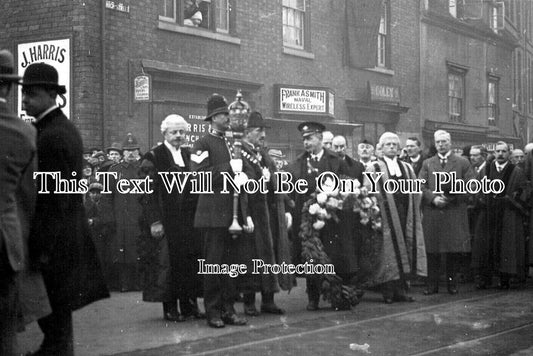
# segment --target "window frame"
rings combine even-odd
[[[202,20],[208,22],[208,27],[184,25],[184,0],[158,0],[163,2],[172,1],[174,5],[174,19],[158,13],[158,17],[160,21],[184,28],[191,29],[200,33],[204,32],[219,33],[222,35],[235,35],[236,31],[235,6],[237,0],[226,0],[227,13],[226,17],[227,23],[227,30],[218,27],[217,15],[219,0],[205,0],[203,1],[209,4],[208,15]]]
[[[158,0],[164,2],[163,10],[164,9],[165,10],[165,14],[163,15],[159,14],[159,19],[165,21],[173,22],[177,22],[177,16],[176,18],[177,11],[176,7],[177,5],[177,1],[181,1],[179,0]],[[167,2],[171,2],[173,5],[173,17],[164,16],[166,15],[166,4]]]
[[[288,2],[296,2],[299,0],[281,0],[281,13],[282,35],[282,41],[284,48],[300,51],[310,51],[310,0],[301,0],[303,4],[303,10],[299,9],[295,6],[296,7],[290,7],[285,4]],[[291,9],[294,11],[299,11],[302,13],[301,24],[301,45],[295,44],[290,42],[286,42],[285,29],[289,25],[285,23],[285,8]]]
[[[378,32],[378,37],[376,63],[376,67],[390,69],[391,67],[391,35],[390,30],[391,28],[390,23],[391,23],[390,19],[391,15],[390,0],[385,0],[383,3],[383,9],[379,27]],[[384,25],[385,31],[382,33],[381,27],[382,22]]]
[[[451,122],[462,123],[466,123],[466,94],[465,90],[466,86],[466,76],[467,70],[464,68],[452,65],[447,65],[447,90],[448,120]],[[452,75],[459,78],[458,82],[461,84],[461,96],[452,96],[452,89],[450,86],[451,81],[450,81]],[[455,112],[452,112],[452,108],[457,108],[457,105],[453,105],[454,100],[452,99],[460,100],[460,111],[458,116]],[[455,88],[454,91],[458,91]]]
[[[498,127],[499,123],[500,106],[499,93],[500,89],[499,86],[500,78],[492,74],[487,74],[487,114],[488,126]],[[491,102],[491,84],[494,85],[493,93],[495,101]]]

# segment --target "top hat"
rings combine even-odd
[[[204,120],[206,121],[210,121],[213,116],[220,113],[224,113],[229,114],[228,105],[228,104],[225,98],[221,95],[215,93],[208,99],[207,106],[207,115]]]
[[[120,153],[124,152],[123,151],[122,146],[121,144],[117,142],[113,142],[111,146],[106,148],[105,150],[108,155],[110,151],[116,151]]]
[[[56,69],[52,66],[42,62],[40,63],[34,63],[28,66],[24,73],[22,81],[18,83],[25,86],[40,86],[44,87],[53,88],[57,91],[58,94],[66,94],[66,89],[64,85],[58,85],[58,73]]]
[[[17,82],[22,78],[15,74],[14,73],[14,59],[12,53],[7,50],[0,50],[0,81],[11,82]]]
[[[317,122],[313,122],[307,121],[309,122],[303,122],[298,125],[298,129],[301,133],[304,138],[308,137],[316,133],[321,133],[325,130],[325,126],[322,124]]]
[[[256,111],[253,111],[250,115],[248,121],[247,127],[250,128],[270,128],[270,126],[266,125],[265,121],[262,116],[260,112]]]
[[[131,134],[133,133],[128,133],[126,138],[122,145],[122,149],[125,150],[131,150],[140,149],[140,147],[138,143],[136,138]]]

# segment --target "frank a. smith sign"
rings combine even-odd
[[[276,107],[279,114],[309,114],[334,116],[334,96],[330,89],[326,88],[288,86],[284,85],[275,85],[276,94],[275,92]]]

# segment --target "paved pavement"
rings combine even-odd
[[[282,316],[266,315],[250,318],[248,326],[240,327],[232,326],[221,329],[208,328],[204,321],[190,321],[183,323],[168,323],[162,320],[162,308],[160,303],[142,303],[140,293],[116,293],[109,299],[91,305],[74,313],[76,355],[249,355],[367,355],[533,355],[533,284],[522,290],[504,292],[494,289],[480,292],[473,289],[473,285],[461,285],[460,294],[453,296],[443,293],[428,297],[421,295],[421,287],[413,288],[414,303],[383,304],[379,294],[368,292],[364,297],[362,303],[351,311],[335,312],[325,306],[319,312],[307,312],[303,280],[298,279],[299,286],[289,294],[283,293],[276,296],[278,304],[287,310],[287,314]],[[19,336],[21,351],[35,350],[43,337],[35,323]]]

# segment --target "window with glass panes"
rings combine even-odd
[[[448,74],[448,107],[449,117],[450,121],[455,122],[465,122],[464,113],[464,73],[458,71],[450,70]]]
[[[229,0],[216,0],[216,28],[218,32],[222,32],[227,33],[229,32],[229,19],[230,7]]]
[[[176,0],[160,0],[159,5],[160,3],[160,8],[159,13],[161,17],[168,19],[175,20],[176,18]]]
[[[287,46],[299,48],[304,48],[304,34],[305,12],[305,0],[282,0],[282,11],[283,33],[283,43]]]
[[[499,103],[498,96],[499,96],[498,92],[499,88],[498,78],[494,77],[489,77],[488,82],[488,112],[488,126],[497,126],[499,115]]]
[[[380,21],[379,29],[378,34],[378,40],[377,67],[388,67],[388,42],[389,24],[388,1],[384,1],[383,5],[382,14]]]

